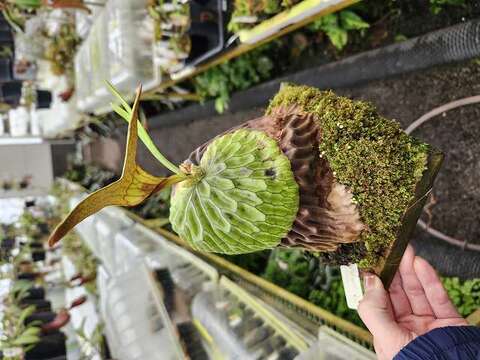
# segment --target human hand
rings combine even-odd
[[[376,275],[368,274],[364,276],[365,295],[359,305],[358,311],[361,318],[373,336],[375,350],[379,360],[391,360],[404,346],[417,337],[437,328],[448,326],[461,326],[468,325],[467,321],[460,316],[455,308],[435,271],[427,261],[415,255],[414,249],[409,245],[402,259],[398,270],[387,292],[381,281]]]

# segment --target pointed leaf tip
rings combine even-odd
[[[185,179],[185,175],[174,175],[167,178],[154,176],[148,173],[136,164],[136,155],[138,130],[138,110],[141,93],[141,85],[137,91],[130,117],[127,139],[126,151],[123,169],[121,178],[113,183],[101,189],[94,192],[81,201],[55,229],[51,235],[48,241],[49,246],[53,246],[60,240],[75,226],[89,216],[99,211],[104,207],[113,205],[120,206],[135,206],[139,204],[152,194],[175,183]]]

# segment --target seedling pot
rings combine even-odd
[[[34,262],[44,261],[46,258],[46,252],[44,251],[36,251],[32,252],[32,258]]]
[[[43,249],[43,243],[37,242],[30,242],[29,244],[28,242],[28,246],[33,249]]]
[[[48,235],[50,231],[48,224],[44,222],[37,224],[37,226],[42,235]]]
[[[17,274],[17,279],[22,280],[35,280],[39,275],[39,273],[29,272],[24,272]]]
[[[15,243],[15,238],[4,238],[1,243],[1,248],[5,250],[10,250],[14,247]]]
[[[50,322],[54,320],[57,314],[54,312],[47,311],[45,312],[37,312],[33,314],[25,319],[25,323],[26,325],[34,321],[40,321],[41,324],[45,324]]]
[[[224,49],[227,35],[227,25],[226,21],[229,4],[219,0],[209,0],[211,1],[193,2],[190,5],[190,11],[192,19],[188,34],[192,40],[192,49],[189,57],[186,64],[190,66],[195,66],[204,62],[216,55]],[[211,14],[211,19],[205,20],[202,16],[203,12]],[[223,7],[226,3],[226,8]]]
[[[53,357],[64,356],[66,355],[66,337],[62,332],[58,332],[53,334],[42,336],[40,342],[34,347],[26,353],[25,360],[41,360],[48,359]]]
[[[45,289],[42,287],[33,287],[28,290],[24,299],[27,300],[41,300],[45,298]]]
[[[42,299],[24,299],[20,302],[23,307],[27,307],[31,305],[35,306],[38,312],[49,312],[52,310],[52,306],[50,301]]]

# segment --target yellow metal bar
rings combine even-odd
[[[467,317],[467,321],[472,325],[479,326],[480,324],[480,308],[479,308]]]
[[[223,355],[218,346],[208,331],[197,319],[193,319],[192,323],[193,323],[202,338],[208,345],[211,351],[212,352],[208,355],[211,355],[213,360],[227,360],[225,356]]]
[[[291,331],[285,323],[281,321],[262,305],[249,293],[231,280],[224,276],[223,275],[220,281],[220,286],[225,288],[233,294],[243,303],[255,310],[256,315],[262,318],[279,334],[291,345],[301,352],[308,349],[308,344],[299,336]]]
[[[269,19],[264,21],[251,29],[239,31],[239,38],[242,43],[255,43],[257,38],[262,38],[262,34],[267,34],[266,38],[270,33],[282,30],[282,29],[298,23],[303,26],[317,18],[337,10],[339,5],[344,6],[340,0],[334,3],[328,4],[329,0],[304,0],[289,9],[285,10]]]

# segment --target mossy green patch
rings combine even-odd
[[[285,85],[272,101],[267,112],[278,106],[296,106],[307,113],[314,114],[321,130],[320,154],[327,159],[337,180],[350,188],[358,205],[362,221],[369,227],[360,235],[360,243],[365,243],[366,255],[361,259],[351,259],[358,262],[363,269],[375,266],[380,258],[385,254],[385,250],[395,239],[402,217],[415,195],[415,188],[426,167],[429,146],[409,136],[403,132],[398,123],[378,115],[374,106],[369,103],[338,96],[331,92],[304,86]]]

